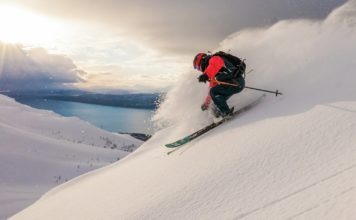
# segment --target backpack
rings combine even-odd
[[[222,52],[224,51],[220,51],[212,55],[215,56],[220,56],[225,62],[225,69],[230,73],[231,73],[234,79],[241,77],[245,78],[245,75],[246,65],[244,61],[237,57],[228,53]]]

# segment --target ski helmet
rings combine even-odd
[[[194,69],[202,71],[200,70],[202,70],[201,65],[203,59],[206,58],[207,54],[205,53],[198,53],[195,57],[193,61],[193,65]]]

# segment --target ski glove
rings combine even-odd
[[[209,78],[206,74],[202,74],[198,77],[198,81],[201,82],[206,83],[209,79]]]
[[[209,104],[205,102],[205,104],[204,102],[201,106],[201,110],[204,111],[208,109],[209,108]]]

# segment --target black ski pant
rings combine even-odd
[[[233,95],[242,91],[243,88],[242,87],[230,86],[222,85],[218,85],[210,89],[210,95],[213,101],[216,106],[221,112],[224,115],[228,114],[230,111],[230,109],[228,105],[227,104],[227,100]]]

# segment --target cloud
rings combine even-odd
[[[97,49],[90,46],[93,42],[87,44],[86,54],[83,52],[77,54],[76,65],[71,59],[64,55],[52,54],[42,48],[26,48],[22,45],[6,44],[0,44],[0,90],[29,90],[52,89],[71,89],[76,88],[80,89],[105,91],[121,89],[129,91],[155,91],[167,88],[175,82],[176,76],[190,68],[190,63],[186,66],[187,58],[190,62],[190,57],[174,56],[170,56],[148,50],[140,49],[133,50],[126,54],[120,54],[121,50],[106,51],[102,48]],[[114,47],[117,43],[106,44]],[[82,65],[80,69],[77,66],[78,63]],[[129,59],[132,55],[136,59]]]
[[[300,0],[296,1],[276,0],[223,0],[219,1],[213,0],[154,0],[150,1],[142,0],[127,1],[123,0],[96,0],[89,3],[85,0],[52,0],[48,1],[24,0],[11,0],[11,2],[22,4],[52,16],[56,16],[103,26],[108,26],[110,31],[117,31],[136,39],[148,43],[156,48],[167,51],[173,51],[177,53],[190,53],[199,50],[209,50],[228,35],[245,28],[266,26],[285,19],[308,18],[315,19],[324,18],[334,8],[343,4],[347,0]]]
[[[246,28],[268,26],[284,19],[303,18],[309,18],[316,19],[323,18],[333,9],[347,0],[300,0],[296,1],[276,0],[224,0],[220,1],[212,0],[183,0],[179,1],[169,0],[155,0],[151,1],[139,0],[128,1],[120,0],[94,0],[89,3],[85,0],[72,1],[68,0],[51,0],[47,1],[29,0],[3,0],[1,1],[22,6],[44,14],[70,21],[73,26],[78,27],[70,38],[61,38],[60,43],[47,49],[60,49],[61,53],[68,55],[81,68],[91,73],[80,72],[70,59],[60,55],[53,55],[39,49],[25,50],[21,48],[26,55],[20,60],[21,66],[7,65],[7,68],[20,74],[12,76],[8,73],[5,79],[17,78],[17,80],[7,80],[6,86],[16,82],[22,86],[26,86],[26,80],[18,80],[22,77],[31,77],[33,86],[39,87],[43,86],[52,87],[75,85],[85,88],[117,88],[140,89],[168,87],[175,84],[179,75],[190,70],[192,58],[195,52],[211,50],[217,46],[228,35]],[[100,76],[104,71],[111,74]],[[16,55],[17,59],[24,55]],[[53,58],[58,65],[52,63]],[[24,71],[25,67],[32,71]],[[234,44],[229,48],[235,48]]]
[[[41,48],[29,48],[27,49],[20,45],[17,45],[0,43],[0,88],[8,90],[33,90],[42,89],[63,88],[67,88],[76,83],[85,81],[82,79],[87,73],[78,69],[71,59],[62,55],[50,54],[45,50]]]

